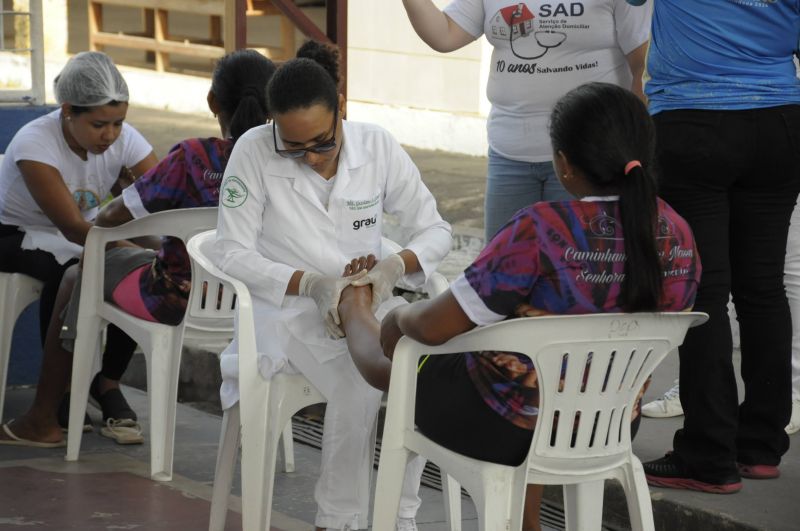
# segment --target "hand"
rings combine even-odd
[[[372,270],[360,279],[352,282],[353,286],[363,286],[371,283],[373,290],[373,296],[372,309],[373,313],[377,310],[381,303],[389,299],[392,295],[392,290],[401,277],[405,274],[405,263],[402,257],[397,254],[393,254],[375,264]]]
[[[361,278],[368,273],[365,269],[354,275],[340,278],[329,277],[313,272],[304,272],[300,280],[298,291],[299,295],[311,297],[315,302],[325,323],[326,329],[329,335],[334,338],[341,338],[345,335],[340,326],[341,322],[338,312],[338,305],[340,296],[343,289],[354,281]]]
[[[393,359],[394,351],[398,341],[404,335],[400,329],[398,319],[399,307],[388,313],[381,322],[380,341],[383,352],[386,357],[391,360]]]
[[[515,308],[515,317],[537,317],[549,315],[553,315],[551,313],[534,307],[526,303],[522,303]]]

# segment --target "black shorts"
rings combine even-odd
[[[478,392],[466,369],[466,358],[464,354],[430,356],[425,363],[417,377],[417,396],[415,412],[415,422],[419,431],[435,442],[457,453],[480,460],[517,467],[526,459],[530,448],[533,432],[516,426],[489,407]],[[641,414],[631,422],[631,440],[636,436],[641,419]]]
[[[478,392],[467,371],[465,354],[430,356],[417,377],[417,396],[415,412],[415,422],[420,432],[435,442],[457,453],[480,460],[511,466],[517,466],[527,459],[533,432],[514,425],[489,407]]]

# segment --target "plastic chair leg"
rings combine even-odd
[[[238,403],[224,412],[223,417],[215,471],[209,523],[209,531],[224,531],[228,508],[228,501],[233,481],[235,465],[240,441],[240,413]]]
[[[79,456],[83,430],[83,425],[92,374],[93,363],[98,354],[100,345],[101,329],[105,324],[98,316],[93,316],[87,319],[79,320],[78,325],[81,331],[77,336],[74,347],[73,364],[70,395],[71,393],[66,461],[76,461]]]
[[[479,529],[483,531],[506,531],[513,529],[510,514],[512,486],[510,478],[503,476],[486,476],[482,477],[482,487],[475,493],[470,493],[478,515]]]
[[[597,480],[563,486],[564,496],[564,505],[567,531],[585,531],[600,530],[602,525],[602,516],[604,485],[604,480]]]
[[[655,528],[649,489],[646,480],[641,463],[634,455],[632,462],[621,467],[616,474],[621,483],[625,493],[632,531],[654,531]]]
[[[401,498],[405,472],[411,453],[406,448],[391,449],[384,446],[381,451],[380,464],[378,471],[374,508],[373,531],[394,531]]]
[[[178,387],[182,338],[180,333],[170,332],[170,337],[156,338],[155,347],[148,357],[148,394],[150,409],[151,469],[151,478],[157,481],[170,481],[172,477]]]
[[[445,508],[445,516],[447,527],[452,531],[461,531],[461,486],[454,478],[443,472],[441,481]]]
[[[0,421],[3,417],[7,374],[14,328],[17,320],[24,310],[39,297],[41,289],[41,282],[21,273],[0,273]]]
[[[3,413],[8,365],[10,356],[10,351],[12,339],[16,318],[12,309],[16,309],[13,298],[13,294],[9,293],[12,280],[10,275],[2,275],[6,278],[0,278],[0,321],[0,420],[3,420]]]
[[[291,418],[283,431],[282,438],[282,442],[284,458],[284,471],[287,473],[291,473],[295,471],[294,449],[293,440],[293,427],[292,427]]]
[[[255,531],[269,531],[270,513],[271,495],[272,491],[271,487],[275,468],[274,453],[269,460],[267,436],[268,414],[265,413],[263,404],[253,404],[248,409],[248,404],[240,400],[242,454],[241,458],[242,476],[242,515],[243,529]],[[268,491],[270,495],[270,500],[265,497]]]

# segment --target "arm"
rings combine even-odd
[[[125,204],[122,194],[122,190],[133,184],[134,177],[140,177],[148,171],[158,165],[158,161],[153,151],[131,168],[123,167],[120,172],[120,176],[112,189],[115,198],[101,209],[94,223],[97,227],[113,227],[121,225],[136,218]],[[160,238],[149,236],[134,239],[143,247],[158,249],[161,244]],[[122,241],[114,242],[116,246],[134,246],[135,244],[129,241]]]
[[[119,195],[122,191],[133,183],[135,179],[142,176],[149,170],[158,164],[158,159],[152,150],[146,157],[134,165],[130,168],[123,166],[120,171],[118,178],[111,190],[111,194],[115,197]]]
[[[82,214],[65,183],[61,174],[55,167],[43,163],[26,160],[19,160],[18,165],[26,185],[33,198],[45,214],[69,241],[84,246],[85,239],[92,224],[84,219]]]
[[[434,50],[445,53],[456,50],[474,41],[476,37],[468,33],[433,4],[432,0],[402,0],[412,26],[419,37]]]
[[[651,29],[652,13],[652,1],[644,5],[636,5],[628,1],[616,0],[614,7],[614,21],[617,43],[621,52],[625,55],[632,76],[631,91],[646,103],[646,98],[643,93],[643,77],[649,43],[649,37]]]
[[[135,218],[125,204],[122,196],[117,196],[112,201],[105,205],[96,218],[95,224],[100,227],[112,227],[121,225]]]
[[[381,344],[385,355],[391,359],[397,342],[401,336],[406,335],[424,344],[433,345],[439,345],[460,334],[470,330],[476,326],[467,316],[452,293],[448,290],[435,298],[418,302],[397,308],[386,316],[381,324]]]
[[[643,78],[648,46],[649,42],[646,42],[626,55],[626,59],[630,68],[632,75],[632,82],[630,90],[647,105],[647,99],[643,92]]]
[[[153,150],[146,157],[135,164],[130,168],[130,173],[132,173],[136,178],[140,177],[150,169],[158,164],[158,160]]]
[[[449,252],[452,245],[452,230],[449,224],[443,220],[437,209],[436,200],[422,181],[419,171],[408,155],[394,139],[387,132],[387,168],[388,173],[384,195],[384,210],[397,218],[407,241],[403,243],[405,247],[399,254],[404,261],[405,267],[405,280],[415,286],[421,286],[430,274],[437,268],[441,261]]]

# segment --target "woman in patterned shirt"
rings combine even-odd
[[[370,293],[352,286],[343,292],[339,309],[354,361],[370,384],[383,386],[389,381],[390,359],[398,339],[404,334],[426,344],[440,344],[472,328],[522,316],[623,312],[688,310],[692,306],[700,274],[700,265],[691,230],[685,221],[657,196],[653,172],[654,128],[644,104],[629,91],[610,84],[590,83],[572,90],[559,100],[551,116],[550,133],[556,172],[574,200],[536,203],[519,211],[490,241],[484,250],[445,293],[433,299],[399,307],[387,315],[381,323],[369,318]],[[419,371],[415,420],[420,432],[449,449],[474,458],[514,466],[525,461],[539,409],[535,370],[528,357],[504,352],[475,352],[429,358]],[[540,486],[529,486],[523,528],[539,529]],[[366,260],[347,265],[345,274],[352,274],[370,262]]]

